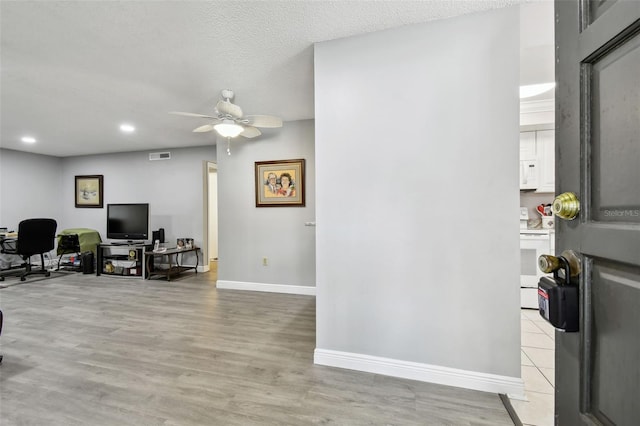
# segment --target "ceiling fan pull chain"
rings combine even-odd
[[[231,154],[230,149],[230,137],[227,137],[227,153],[230,157]]]

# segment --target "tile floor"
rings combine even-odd
[[[541,318],[537,310],[527,309],[521,309],[521,366],[526,400],[511,399],[511,403],[523,425],[540,426],[552,426],[554,413],[554,328]]]

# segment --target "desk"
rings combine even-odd
[[[0,281],[4,281],[4,275],[8,275],[15,274],[17,268],[13,267],[14,261],[19,264],[21,269],[24,269],[24,260],[20,255],[9,253],[4,253],[5,246],[15,250],[17,239],[17,233],[2,233],[0,236]]]
[[[191,248],[171,248],[161,252],[149,251],[145,251],[144,255],[146,259],[147,273],[147,279],[149,279],[154,275],[165,276],[169,282],[172,276],[176,276],[187,270],[193,269],[197,275],[198,261],[199,263],[198,255],[199,247],[193,247]],[[180,255],[189,252],[195,252],[196,262],[196,266],[182,266],[180,263],[181,257]],[[168,269],[160,269],[154,268],[151,264],[153,257],[166,256],[168,257],[169,267]]]
[[[3,243],[7,244],[5,242],[5,241],[9,243],[13,241],[17,241],[17,233],[7,234],[9,233],[5,234],[0,234],[0,244]]]

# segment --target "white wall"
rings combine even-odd
[[[1,170],[0,225],[16,229],[20,220],[30,217],[53,217],[58,223],[58,230],[69,228],[89,228],[97,230],[106,242],[106,205],[110,203],[149,203],[149,232],[165,227],[165,240],[174,244],[177,238],[186,237],[194,238],[196,244],[204,249],[203,242],[204,204],[203,185],[205,171],[204,162],[216,160],[215,146],[171,149],[171,161],[149,161],[149,151],[61,158],[0,149]],[[104,208],[76,208],[74,197],[76,175],[104,175]],[[195,259],[190,259],[188,253],[185,257],[185,263],[194,263]]]
[[[218,140],[218,162],[219,248],[218,279],[218,288],[227,288],[312,294],[315,290],[315,228],[303,224],[315,220],[315,179],[314,126],[312,120],[285,122],[281,129],[268,130],[259,138],[252,140],[240,138],[231,141],[231,156],[226,153],[227,141]],[[255,161],[294,159],[305,158],[306,207],[255,207]],[[262,264],[263,257],[268,257],[268,267]]]
[[[19,222],[23,219],[45,217],[55,219],[58,223],[58,229],[60,229],[61,213],[60,197],[63,190],[62,185],[61,158],[4,149],[0,149],[0,226],[17,231]],[[75,190],[73,186],[64,188],[71,196]]]
[[[315,80],[317,207],[317,363],[363,370],[492,391],[509,392],[521,390],[520,367],[518,209],[518,48],[519,16],[517,7],[316,44],[315,48]]]
[[[104,209],[75,208],[72,190],[62,194],[63,228],[85,227],[95,229],[106,239],[106,205],[110,203],[150,203],[150,215],[149,232],[161,228],[165,228],[165,240],[169,243],[175,243],[177,238],[186,237],[194,238],[196,244],[201,247],[203,242],[203,204],[204,200],[203,185],[205,169],[202,162],[216,160],[215,146],[170,149],[172,159],[163,161],[149,161],[148,151],[74,157],[68,157],[63,160],[63,181],[65,185],[73,185],[75,175],[93,174],[104,175]]]
[[[204,200],[203,185],[205,169],[204,162],[216,160],[215,146],[171,149],[172,159],[165,161],[148,161],[148,151],[60,158],[3,150],[0,176],[2,183],[0,226],[16,226],[22,218],[39,216],[52,217],[58,221],[58,230],[69,228],[89,228],[97,230],[106,242],[106,204],[111,203],[150,203],[150,232],[161,227],[165,228],[165,238],[170,244],[180,237],[193,237],[196,244],[203,247]],[[104,208],[75,208],[74,196],[76,175],[104,175]],[[194,263],[194,259],[185,254],[185,264]]]

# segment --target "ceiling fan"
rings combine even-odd
[[[182,112],[169,112],[172,114],[193,117],[212,119],[211,123],[196,128],[192,132],[207,132],[215,130],[219,134],[224,137],[229,138],[240,136],[247,138],[253,138],[262,134],[258,128],[277,128],[282,127],[283,123],[281,118],[270,115],[250,115],[244,116],[241,107],[231,102],[234,97],[234,91],[227,89],[221,91],[222,99],[216,104],[215,111],[215,115],[206,115],[194,113]]]

